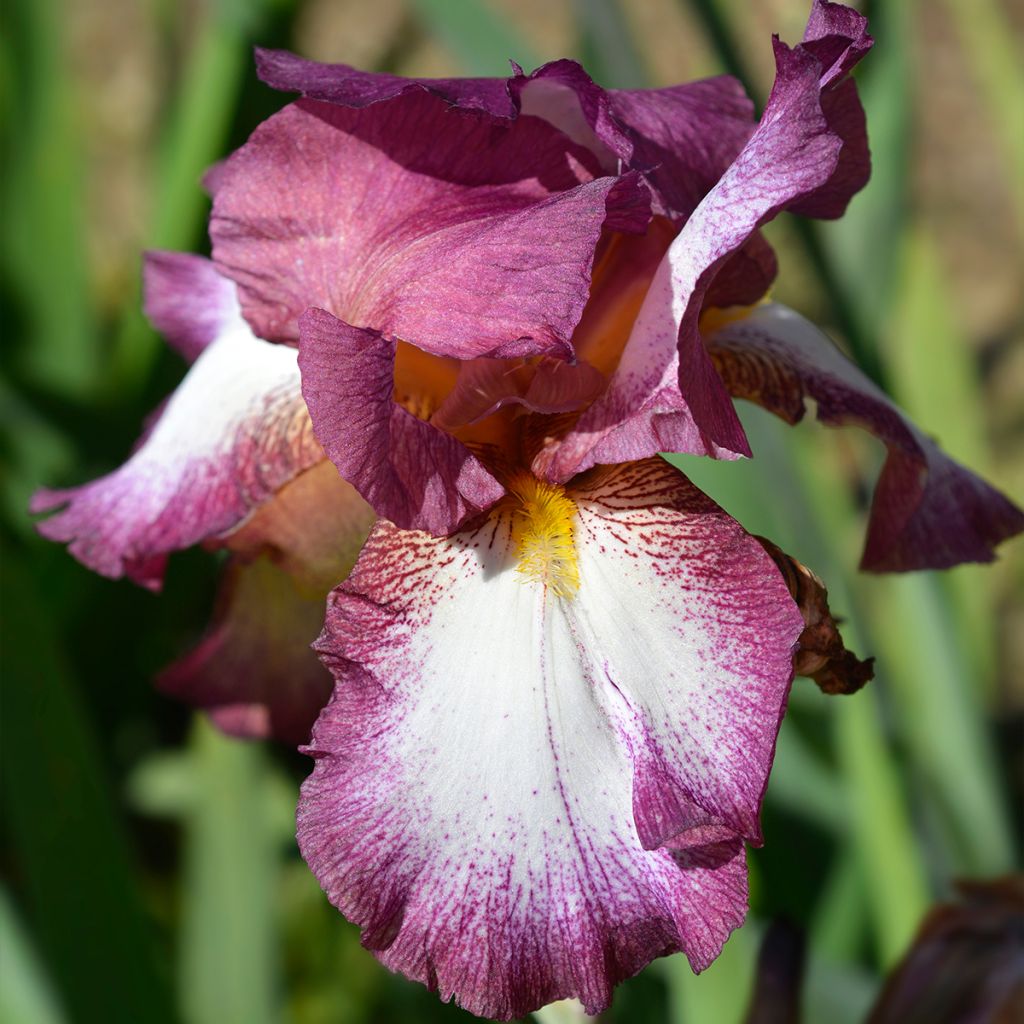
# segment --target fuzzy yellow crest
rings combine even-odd
[[[539,480],[524,473],[513,481],[509,491],[519,500],[514,516],[514,539],[517,551],[517,571],[522,580],[542,583],[560,598],[571,598],[579,588],[579,571],[574,538],[576,506],[560,485]]]

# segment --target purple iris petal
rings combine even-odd
[[[322,307],[347,322],[405,340],[434,353],[466,359],[487,354],[570,353],[569,340],[587,298],[592,255],[606,218],[642,231],[647,215],[643,187],[635,178],[593,178],[600,172],[592,155],[537,118],[500,123],[485,115],[454,109],[429,92],[415,90],[361,110],[303,99],[265,122],[221,171],[211,223],[215,259],[221,271],[238,282],[243,312],[261,338],[295,341],[298,317],[307,307]]]
[[[653,280],[616,373],[606,393],[581,418],[574,432],[538,463],[552,478],[563,480],[592,465],[635,459],[662,449],[721,457],[751,452],[729,396],[711,365],[698,329],[699,315],[720,271],[749,243],[756,229],[785,209],[813,209],[833,215],[863,183],[859,148],[851,143],[854,133],[839,132],[833,112],[834,97],[852,95],[843,76],[870,46],[863,18],[835,5],[817,2],[811,16],[815,39],[791,49],[775,40],[776,80],[761,121],[740,154],[682,227]]]
[[[743,842],[760,843],[758,813],[792,674],[792,650],[804,624],[778,570],[760,545],[662,459],[597,471],[567,487],[579,577],[578,591],[560,596],[548,582],[520,577],[516,505],[504,505],[448,539],[378,523],[349,580],[333,592],[318,650],[336,678],[336,692],[315,726],[309,750],[317,764],[301,795],[297,831],[302,851],[332,901],[363,929],[363,942],[383,961],[481,1016],[508,1019],[560,998],[576,996],[594,1013],[608,1005],[613,986],[658,956],[682,949],[698,971],[709,965],[747,910]]]
[[[888,456],[875,492],[862,567],[873,572],[947,568],[965,562],[991,562],[996,545],[1024,529],[1024,514],[994,488],[944,454],[935,443],[912,424],[891,401],[812,324],[784,306],[770,304],[756,308],[748,316],[726,326],[708,338],[710,348],[732,394],[755,401],[792,423],[803,417],[805,397],[815,400],[818,420],[831,425],[855,424],[869,430],[887,445]]]

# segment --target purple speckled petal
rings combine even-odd
[[[300,357],[302,388],[318,439],[344,478],[356,487],[377,514],[408,529],[422,529],[441,536],[457,528],[466,519],[489,507],[504,494],[504,488],[460,441],[415,416],[394,401],[396,344],[376,332],[352,327],[322,310],[310,309],[300,319]]]
[[[154,328],[189,362],[193,362],[209,344],[240,321],[240,310],[234,283],[220,275],[211,260],[188,253],[161,251],[146,252],[143,273],[144,311]]]
[[[660,450],[725,457],[750,454],[749,446],[727,393],[707,357],[698,327],[700,312],[720,270],[747,244],[756,229],[787,207],[809,213],[808,203],[834,210],[845,189],[864,183],[843,164],[852,141],[840,132],[826,110],[838,92],[848,93],[843,75],[870,46],[862,17],[838,5],[817,2],[811,14],[816,39],[792,49],[775,40],[776,80],[763,117],[752,137],[715,187],[705,197],[674,240],[652,282],[617,371],[605,395],[582,416],[573,434],[542,456],[536,468],[561,481],[592,465],[636,459]]]
[[[661,459],[595,472],[568,490],[578,509],[574,529],[581,585],[573,597],[556,597],[542,582],[522,580],[515,569],[514,505],[505,503],[484,520],[446,540],[378,523],[348,581],[333,592],[318,649],[338,684],[315,727],[309,751],[317,763],[299,798],[298,834],[301,850],[333,903],[363,928],[363,941],[383,961],[483,1017],[508,1019],[560,998],[577,996],[592,1013],[607,1007],[613,986],[658,956],[682,949],[698,971],[710,964],[747,910],[742,840],[759,842],[757,816],[792,673],[791,654],[804,624],[776,568],[756,541]]]
[[[204,348],[138,448],[119,469],[91,483],[65,490],[40,490],[30,504],[34,513],[57,511],[37,526],[41,534],[52,540],[67,542],[71,553],[91,569],[110,577],[126,576],[154,590],[160,587],[167,554],[233,529],[288,480],[324,456],[313,434],[301,394],[296,350],[256,339],[238,315],[218,337]]]
[[[830,425],[858,424],[887,444],[888,456],[875,492],[862,567],[873,572],[947,568],[965,562],[991,562],[996,545],[1024,529],[1024,514],[992,487],[942,453],[938,446],[905,418],[891,400],[836,349],[813,324],[783,306],[772,304],[755,308],[746,318],[729,324],[708,338],[709,349],[732,394],[754,401],[792,423],[803,417],[805,397],[815,399],[818,419]]]
[[[593,178],[600,171],[592,155],[537,118],[508,122],[453,108],[431,93],[415,90],[359,110],[303,99],[263,123],[221,171],[210,225],[217,268],[237,282],[244,313],[260,337],[290,341],[297,337],[297,318],[307,307],[318,306],[353,324],[373,328],[434,353],[466,359],[484,355],[570,354],[569,340],[588,296],[593,254],[604,225],[642,231],[649,218],[649,197],[638,176]]]

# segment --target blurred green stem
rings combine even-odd
[[[63,638],[53,630],[52,606],[41,594],[39,568],[13,549],[4,551],[2,581],[5,628],[19,643],[5,643],[3,680],[4,741],[0,748],[6,822],[24,899],[32,913],[37,938],[72,1019],[131,1024],[144,1021],[160,1024],[173,1021],[170,987],[158,964],[154,930],[140,899],[140,890],[121,819],[114,805],[89,718],[63,656]]]
[[[0,1008],[0,1019],[14,1024],[65,1024],[67,1019],[60,1006],[44,965],[20,920],[5,888],[0,890]]]
[[[161,143],[147,244],[157,249],[189,249],[195,246],[208,205],[200,184],[203,173],[223,152],[224,143],[250,60],[248,21],[260,8],[239,10],[226,0],[214,0],[201,6],[198,23],[194,28],[192,45],[177,81],[179,86]],[[126,298],[124,316],[114,343],[111,374],[106,378],[107,394],[113,397],[125,390],[137,390],[150,372],[160,348],[155,335],[149,328],[140,309],[140,291],[136,291]],[[179,18],[187,8],[179,8]]]
[[[190,811],[186,816],[186,860],[183,884],[183,918],[179,946],[181,999],[188,1024],[220,1024],[233,1020],[249,1024],[273,1024],[280,1019],[276,907],[282,844],[274,822],[271,800],[273,789],[264,751],[259,744],[228,739],[199,714],[196,719],[190,744],[195,786]]]

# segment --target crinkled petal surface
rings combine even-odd
[[[220,270],[238,283],[243,311],[259,337],[294,341],[299,315],[310,307],[323,308],[356,327],[372,328],[436,354],[466,359],[484,355],[514,357],[536,353],[571,354],[569,340],[588,296],[594,250],[605,222],[621,229],[643,230],[649,218],[649,198],[637,175],[601,178],[593,155],[538,118],[505,121],[451,106],[420,88],[359,110],[303,99],[263,123],[220,173],[211,222],[214,256]]]
[[[331,692],[330,676],[310,647],[323,625],[324,601],[329,590],[347,576],[374,521],[373,512],[325,458],[285,486],[221,543],[236,554],[223,582],[212,625],[195,649],[162,673],[158,681],[163,691],[207,711],[216,724],[230,734],[249,737],[271,736],[294,745],[308,740],[313,722]]]
[[[853,141],[852,116],[845,113],[839,94],[856,103],[856,94],[842,77],[870,46],[863,17],[842,6],[817,2],[811,14],[810,41],[791,49],[775,40],[776,80],[761,122],[739,155],[682,228],[656,272],[616,372],[605,395],[584,414],[573,433],[548,455],[545,470],[553,479],[564,480],[592,465],[636,459],[660,450],[726,457],[751,453],[730,399],[706,354],[698,327],[700,312],[719,271],[748,244],[756,229],[786,208],[834,217],[866,179],[866,166],[856,173],[846,165],[866,154]]]
[[[833,426],[853,424],[870,431],[887,445],[888,455],[875,491],[862,567],[873,572],[947,568],[965,562],[991,562],[996,545],[1024,529],[1024,514],[1000,493],[946,455],[902,414],[895,404],[856,367],[814,325],[783,305],[769,304],[755,308],[748,316],[724,327],[708,339],[709,350],[731,394],[754,401],[793,424],[803,417],[805,398],[815,399],[818,420]]]
[[[578,996],[592,1013],[608,1005],[612,986],[656,957],[682,948],[696,969],[707,967],[746,912],[744,840],[759,842],[757,815],[792,674],[791,652],[804,624],[776,568],[758,543],[671,467],[657,460],[593,472],[571,489],[581,585],[573,598],[556,597],[540,582],[524,581],[515,570],[513,513],[507,505],[447,540],[378,523],[348,581],[333,592],[318,649],[337,680],[334,697],[317,722],[309,751],[317,761],[299,800],[298,833],[301,850],[334,904],[363,928],[363,942],[385,962],[481,1016],[507,1019],[563,997]]]
[[[415,416],[393,400],[396,343],[383,338],[379,332],[354,328],[323,310],[310,309],[300,318],[302,388],[318,439],[345,479],[352,483],[378,515],[404,527],[445,535],[504,495],[504,488],[462,442]]]
[[[655,193],[657,211],[678,219],[689,215],[738,154],[754,129],[753,105],[736,79],[724,76],[659,89],[639,90],[604,90],[573,60],[560,60],[547,64],[529,76],[517,76],[508,83],[523,113],[541,116],[596,153],[606,168],[614,168],[617,160],[630,169],[641,170]]]
[[[416,90],[430,91],[451,105],[511,120],[521,114],[542,118],[594,153],[606,171],[614,173],[620,160],[626,168],[641,170],[656,193],[659,209],[675,217],[687,217],[736,156],[753,130],[753,106],[739,82],[728,75],[656,90],[606,90],[596,84],[576,61],[558,59],[527,75],[518,72],[508,79],[407,79],[383,73],[361,71],[345,65],[318,64],[283,51],[257,50],[257,65],[261,79],[272,87],[357,109]]]
[[[46,538],[68,543],[70,552],[88,567],[111,578],[125,575],[154,590],[160,587],[167,554],[231,530],[298,473],[322,459],[301,393],[296,350],[256,339],[239,315],[202,351],[140,445],[119,470],[78,488],[37,492],[30,508],[36,513],[57,510],[37,527]]]

